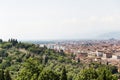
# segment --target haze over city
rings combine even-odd
[[[0,80],[120,80],[120,0],[0,0]]]
[[[0,38],[7,40],[9,38],[16,38],[20,40],[49,40],[68,39],[96,39],[101,35],[111,32],[120,32],[120,1],[118,0],[1,0],[0,3]]]

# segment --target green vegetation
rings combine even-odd
[[[117,74],[118,76],[117,68],[113,66],[109,65],[105,65],[97,63],[92,63],[88,65],[81,62],[80,61],[78,62],[73,61],[72,58],[75,56],[73,55],[66,55],[62,50],[60,51],[59,52],[51,49],[47,49],[44,45],[44,47],[40,47],[37,45],[29,43],[18,42],[16,39],[10,39],[6,42],[1,39],[0,40],[0,80],[117,80]]]

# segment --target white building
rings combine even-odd
[[[103,57],[103,52],[99,51],[96,51],[96,56],[99,57]]]
[[[38,45],[41,47],[42,47],[46,46],[43,44]]]
[[[89,53],[88,51],[88,57],[96,57],[96,52],[94,52],[90,51]]]
[[[112,59],[120,59],[120,55],[112,55]]]
[[[112,59],[120,59],[120,52],[116,52],[118,53],[114,53],[112,56]]]

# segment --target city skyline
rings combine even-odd
[[[2,38],[6,40],[10,38],[15,38],[21,40],[55,40],[62,39],[60,40],[67,39],[97,39],[100,35],[104,35],[105,33],[114,32],[120,32],[120,6],[120,1],[118,0],[83,0],[56,0],[30,0],[19,0],[21,1],[15,0],[3,0],[5,1],[0,1],[0,38]]]

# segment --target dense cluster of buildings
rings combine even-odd
[[[119,64],[120,66],[120,42],[119,40],[115,40],[113,39],[111,40],[89,40],[73,41],[65,41],[57,42],[53,44],[45,44],[48,48],[56,50],[58,50],[58,51],[62,49],[66,54],[72,54],[76,56],[74,60],[76,60],[77,62],[78,59],[86,62],[98,61],[98,62],[110,64],[120,67]]]

